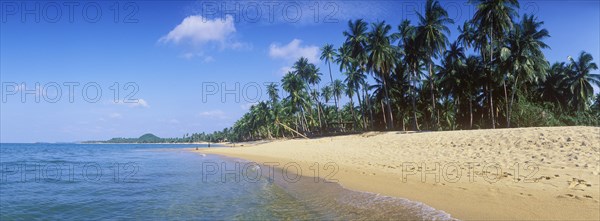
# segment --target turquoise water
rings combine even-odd
[[[333,219],[449,219],[449,215],[421,204],[405,200],[346,190],[336,183],[315,182],[312,178],[304,177],[298,182],[288,182],[275,176],[270,179],[268,175],[255,176],[266,172],[259,167],[243,167],[251,163],[242,160],[195,153],[189,149],[199,145],[77,144],[0,144],[0,220],[28,220],[37,219],[62,220],[115,219],[224,220],[256,220],[271,219],[282,220]],[[234,169],[237,162],[243,168],[222,176],[212,166]]]

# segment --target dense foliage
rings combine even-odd
[[[368,23],[361,19],[349,21],[347,30],[342,33],[345,41],[339,48],[327,43],[322,49],[321,58],[328,67],[329,81],[322,84],[321,70],[304,58],[300,58],[283,78],[280,85],[272,84],[266,89],[270,99],[256,104],[231,127],[211,134],[191,134],[178,139],[185,141],[242,141],[283,137],[306,137],[376,130],[450,130],[483,128],[578,125],[600,125],[600,96],[594,96],[593,85],[600,86],[600,75],[596,73],[598,67],[589,53],[583,52],[567,60],[549,64],[542,50],[551,48],[544,42],[551,34],[534,15],[518,15],[519,2],[515,0],[486,0],[472,1],[477,5],[473,18],[458,26],[458,38],[453,42],[449,42],[448,37],[451,32],[447,25],[455,23],[437,0],[427,0],[423,14],[418,13],[418,23],[413,25],[410,20],[404,20],[395,28],[385,22]],[[337,65],[345,79],[334,79],[331,72],[331,65]],[[341,99],[349,100],[343,105]]]
[[[320,87],[322,73],[315,65],[308,62],[306,58],[300,58],[283,78],[280,85],[271,84],[268,88],[269,99],[252,106],[249,111],[230,128],[203,136],[213,140],[241,141],[279,137],[293,137],[314,136],[374,130],[450,130],[484,128],[577,125],[598,125],[600,121],[600,97],[594,95],[593,85],[600,86],[600,75],[594,73],[598,68],[591,55],[584,52],[563,62],[548,63],[542,50],[551,48],[543,42],[550,36],[549,32],[535,16],[526,14],[520,17],[516,14],[519,4],[517,0],[476,0],[477,10],[473,17],[458,28],[459,36],[455,42],[449,42],[447,37],[450,33],[448,26],[454,22],[436,0],[428,0],[423,14],[418,13],[418,24],[413,25],[407,19],[394,29],[383,21],[369,24],[361,19],[348,21],[348,30],[343,32],[346,41],[338,49],[327,43],[322,49],[321,59],[328,65],[329,82]],[[331,74],[331,64],[337,64],[346,79],[334,79]],[[345,96],[349,100],[345,105],[339,101]],[[279,97],[281,88],[286,96]]]

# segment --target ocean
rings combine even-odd
[[[369,220],[391,219],[396,220],[447,220],[452,218],[448,214],[420,203],[398,198],[382,196],[376,194],[347,190],[337,183],[330,183],[310,177],[280,176],[284,172],[269,167],[238,159],[196,153],[191,151],[194,147],[208,148],[202,145],[160,144],[12,144],[2,143],[0,149],[0,220],[68,220],[111,219],[168,220]]]

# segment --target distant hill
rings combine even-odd
[[[142,143],[153,143],[162,142],[162,139],[160,137],[153,135],[155,134],[147,133],[138,138],[138,141]]]
[[[149,133],[143,135],[138,138],[113,138],[109,140],[105,141],[87,141],[82,143],[171,143],[176,142],[175,139],[171,138],[161,138],[153,134]]]
[[[188,136],[184,136],[183,138],[162,138],[155,135],[151,133],[147,133],[137,138],[113,138],[109,140],[103,141],[85,141],[81,143],[186,143],[199,142],[204,141],[201,139],[192,139],[192,138]]]

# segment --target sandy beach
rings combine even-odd
[[[319,176],[337,182],[348,189],[377,193],[421,202],[449,213],[455,218],[467,220],[600,220],[600,127],[553,127],[439,132],[372,132],[363,134],[312,139],[279,140],[267,142],[241,143],[232,148],[201,149],[202,153],[223,155],[245,159],[259,163],[278,162],[281,169],[293,161],[302,167],[302,175],[314,176],[315,163],[319,164]]]

